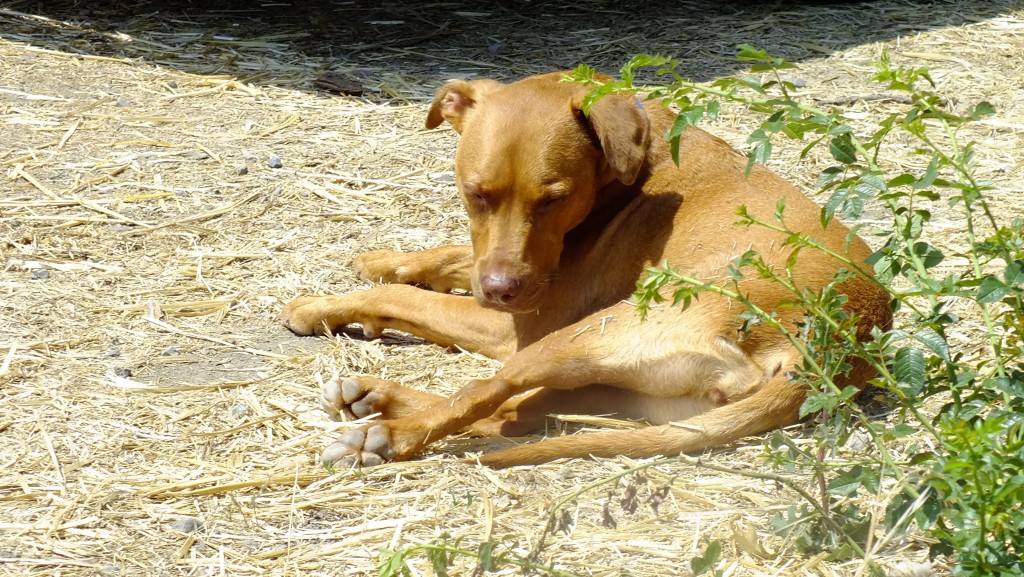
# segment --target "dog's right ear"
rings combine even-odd
[[[446,120],[451,124],[455,131],[461,133],[464,114],[485,94],[501,86],[501,83],[491,80],[479,80],[473,81],[455,80],[447,83],[441,87],[435,95],[429,110],[425,125],[428,129],[434,129]]]

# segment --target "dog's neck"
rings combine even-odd
[[[571,247],[588,246],[592,244],[595,239],[601,235],[615,217],[631,203],[642,194],[642,187],[649,175],[649,166],[645,163],[636,181],[632,185],[627,185],[615,180],[601,188],[598,192],[594,205],[586,218],[565,236],[565,248],[571,250]]]

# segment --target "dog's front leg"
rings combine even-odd
[[[447,347],[456,346],[502,360],[514,353],[517,347],[512,318],[509,314],[480,307],[472,297],[451,295],[433,292],[406,285],[384,285],[339,296],[309,296],[296,298],[285,307],[281,315],[285,325],[297,334],[306,335],[333,332],[351,324],[361,324],[364,335],[374,339],[386,329],[396,329]]]
[[[365,253],[355,258],[353,265],[358,277],[364,280],[381,283],[427,285],[433,290],[439,292],[449,292],[454,289],[470,290],[470,276],[473,262],[472,249],[469,245],[450,245],[412,252],[403,252],[387,250],[378,250]]]

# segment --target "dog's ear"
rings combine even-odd
[[[611,94],[600,99],[592,106],[584,120],[598,141],[612,174],[621,182],[628,185],[635,181],[646,157],[650,142],[650,123],[640,101],[630,96],[618,94]],[[582,94],[573,104],[574,109],[582,113]]]
[[[485,94],[502,85],[498,82],[490,80],[467,81],[461,80],[455,80],[447,83],[440,88],[435,95],[429,110],[426,121],[426,127],[430,129],[435,128],[446,120],[451,124],[455,131],[461,133],[464,114]]]

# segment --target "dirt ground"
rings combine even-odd
[[[0,575],[376,575],[380,549],[406,548],[448,536],[469,551],[492,539],[522,556],[535,549],[545,533],[548,512],[560,499],[637,464],[626,460],[581,461],[502,471],[459,464],[456,457],[479,450],[492,440],[456,439],[438,445],[419,460],[356,472],[326,472],[316,458],[342,427],[319,410],[318,382],[337,374],[368,374],[447,394],[467,380],[492,374],[498,363],[389,332],[383,339],[295,337],[276,321],[282,305],[298,294],[351,291],[364,286],[348,270],[353,255],[374,248],[417,249],[467,240],[465,216],[455,196],[452,167],[455,138],[449,129],[423,129],[426,102],[445,78],[507,78],[587,63],[612,74],[634,53],[663,53],[682,59],[684,73],[699,81],[742,72],[731,56],[746,42],[797,62],[804,96],[820,100],[877,94],[871,64],[887,47],[896,63],[928,67],[955,107],[987,99],[999,112],[966,134],[979,142],[978,171],[997,185],[992,202],[1004,216],[1022,215],[1024,122],[1024,4],[1014,0],[856,3],[574,2],[390,2],[218,3],[216,10],[181,1],[118,3],[0,2],[0,377]],[[796,495],[765,481],[676,464],[661,465],[579,494],[561,510],[562,529],[546,536],[538,561],[578,575],[655,576],[684,574],[707,538],[722,540],[724,575],[863,575],[865,564],[800,556],[771,532],[771,518],[797,501]],[[926,535],[878,540],[870,554],[893,575],[946,574],[949,560],[928,561]],[[811,191],[825,157],[797,161],[798,145],[781,146],[771,167]],[[738,469],[764,470],[761,441],[755,439],[704,455],[707,460]],[[931,238],[952,256],[963,239],[963,224],[937,207]],[[756,119],[733,110],[708,127],[741,148]],[[850,104],[851,117],[869,126],[894,108],[891,102],[867,98]],[[434,575],[426,557],[411,560],[411,575]],[[881,514],[888,496],[884,489],[863,503]],[[910,149],[891,151],[896,162],[920,166]],[[473,561],[461,556],[451,574],[471,574]],[[329,71],[348,95],[316,82]]]

